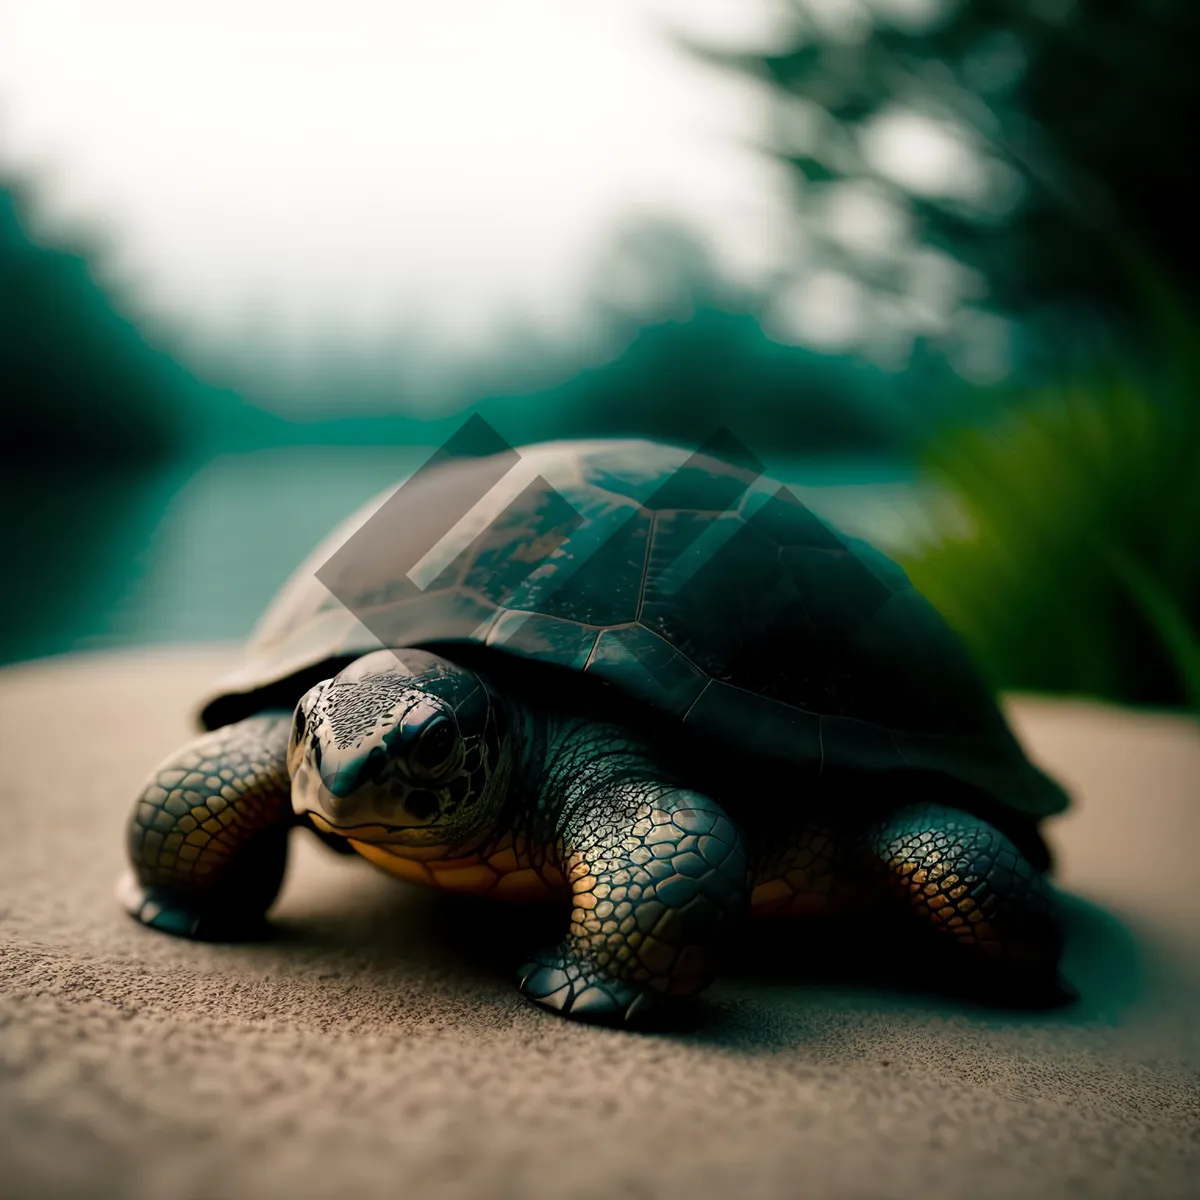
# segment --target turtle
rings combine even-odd
[[[909,934],[945,960],[947,976],[979,979],[998,994],[1060,995],[1064,934],[1042,822],[1068,806],[1065,790],[1026,755],[962,642],[894,560],[823,519],[735,442],[718,438],[693,451],[661,442],[616,437],[466,452],[447,446],[404,483],[365,505],[318,546],[281,589],[250,637],[241,663],[198,708],[199,735],[150,773],[126,826],[129,867],[117,890],[124,908],[147,927],[188,938],[234,939],[262,926],[280,887],[293,825],[406,881],[502,901],[557,904],[565,929],[559,943],[530,953],[515,975],[523,997],[562,1016],[622,1026],[676,1011],[718,975],[749,920],[841,916],[863,957]]]

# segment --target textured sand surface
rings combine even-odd
[[[1083,994],[1079,1004],[1051,1013],[1012,1013],[977,1007],[912,983],[901,992],[833,966],[795,942],[777,970],[744,971],[716,985],[678,1033],[636,1035],[569,1024],[522,1004],[507,974],[540,919],[422,894],[298,837],[271,943],[200,947],[143,931],[116,909],[111,892],[122,861],[122,822],[141,776],[186,735],[189,704],[230,660],[225,650],[200,649],[50,661],[0,671],[0,1196],[214,1199],[275,1196],[552,1197],[1167,1197],[1195,1195],[1200,1173],[1200,918],[1195,865],[1200,844],[1200,737],[1188,722],[1043,701],[1017,702],[1014,719],[1034,754],[1076,792],[1077,810],[1051,827],[1073,931],[1066,973]]]

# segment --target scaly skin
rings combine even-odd
[[[917,923],[929,928],[983,970],[997,966],[1011,975],[1048,979],[1055,974],[1063,935],[1045,878],[1003,833],[973,816],[935,804],[917,804],[895,812],[867,828],[862,838],[869,868],[888,895],[898,900]]]
[[[562,1013],[590,1020],[630,1020],[657,1007],[665,997],[698,993],[717,972],[721,950],[747,911],[752,880],[741,832],[714,799],[665,779],[649,748],[620,727],[579,718],[555,721],[546,740],[545,767],[540,780],[538,808],[553,834],[571,893],[572,913],[568,933],[560,944],[534,955],[521,969],[520,990],[527,998]]]
[[[202,735],[160,764],[144,786],[126,827],[128,852],[133,871],[122,879],[117,893],[124,907],[143,924],[169,933],[199,938],[230,938],[250,933],[276,897],[286,865],[287,831],[293,820],[286,763],[291,714],[263,714]]]
[[[696,994],[713,978],[729,938],[745,915],[791,915],[888,906],[937,932],[960,967],[998,965],[1006,976],[1040,981],[1055,969],[1061,940],[1043,877],[1002,833],[968,813],[925,802],[856,817],[852,805],[787,804],[787,811],[805,814],[790,827],[756,831],[752,844],[718,801],[669,771],[663,746],[594,714],[560,717],[509,698],[506,717],[522,751],[503,805],[476,835],[450,844],[350,841],[355,849],[392,873],[447,890],[571,902],[570,925],[562,943],[533,955],[520,971],[521,994],[544,1007],[584,1020],[631,1023],[673,997]],[[145,786],[130,822],[129,851],[137,878],[123,883],[122,902],[135,917],[154,928],[189,937],[228,937],[253,926],[271,904],[282,878],[288,827],[295,823],[287,767],[288,718],[267,713],[205,735],[162,764]],[[313,824],[326,836],[339,837],[336,826],[313,815]]]

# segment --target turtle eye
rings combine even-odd
[[[459,738],[453,722],[443,714],[431,719],[420,731],[408,756],[411,763],[425,775],[436,775],[442,773],[456,756]]]

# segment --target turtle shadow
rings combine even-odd
[[[466,983],[514,983],[517,966],[539,947],[556,943],[566,931],[569,914],[557,906],[506,904],[470,896],[439,892],[394,880],[382,880],[383,886],[350,897],[333,907],[272,923],[271,940],[318,952],[332,950],[353,953],[382,971],[431,970],[442,976],[457,975]]]
[[[1060,989],[1008,989],[996,974],[966,972],[940,941],[914,936],[910,927],[899,921],[878,922],[867,940],[860,920],[832,919],[811,923],[755,923],[744,935],[734,962],[705,1005],[690,1016],[684,1036],[742,1050],[771,1048],[809,1040],[834,1010],[847,1016],[888,1013],[925,1019],[958,1017],[986,1027],[1119,1025],[1161,988],[1171,969],[1150,944],[1116,914],[1083,897],[1059,894],[1067,938],[1059,977]]]
[[[1150,946],[1117,915],[1082,897],[1060,894],[1067,937],[1061,975],[1072,995],[1004,994],[996,978],[967,977],[939,943],[913,936],[910,926],[873,919],[869,937],[860,917],[750,922],[740,933],[737,949],[720,981],[700,998],[678,1004],[638,1029],[643,1035],[681,1037],[741,1051],[770,1049],[806,1041],[831,1009],[848,1014],[884,1010],[929,1016],[959,1016],[991,1026],[1019,1024],[1118,1024],[1146,998],[1161,969]],[[367,955],[374,967],[388,972],[421,969],[458,978],[466,990],[497,995],[514,986],[516,970],[533,949],[555,943],[566,930],[567,912],[554,906],[497,904],[484,899],[392,885],[333,910],[292,920],[276,930],[276,938],[315,950],[334,947]]]

